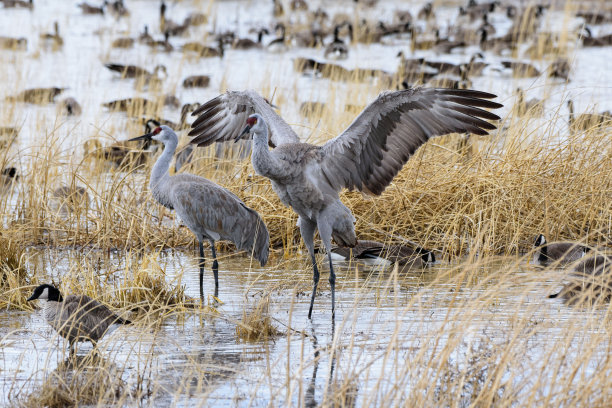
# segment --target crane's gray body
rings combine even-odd
[[[209,240],[214,259],[213,270],[215,277],[215,296],[218,296],[217,265],[214,242],[218,240],[228,240],[234,243],[238,249],[246,251],[260,262],[263,267],[267,261],[269,250],[269,234],[263,221],[256,211],[249,208],[235,195],[226,189],[202,177],[190,174],[169,175],[169,167],[178,143],[177,135],[168,126],[161,126],[162,131],[151,138],[161,141],[166,147],[153,167],[150,180],[150,187],[153,197],[161,204],[170,209],[174,209],[185,224],[194,234],[200,243],[200,252],[203,259],[202,241]],[[202,274],[203,260],[200,268]],[[201,297],[203,297],[203,292],[201,287]]]

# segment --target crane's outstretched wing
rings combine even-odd
[[[279,116],[265,99],[255,91],[248,90],[246,91],[228,91],[205,103],[193,112],[192,116],[200,115],[193,123],[189,136],[195,136],[191,142],[200,146],[206,146],[216,142],[221,142],[233,140],[240,138],[248,117],[254,113],[260,114],[267,123],[270,134],[270,140],[274,146],[290,143],[300,142],[298,136],[284,120]],[[251,135],[245,134],[243,138],[248,139]]]
[[[323,146],[323,157],[320,165],[321,179],[325,180],[333,190],[339,191],[343,188],[354,189],[370,194],[378,195],[382,193],[416,149],[423,144],[431,137],[455,132],[462,133],[467,132],[485,136],[488,130],[494,129],[495,125],[481,119],[500,120],[498,116],[481,108],[495,109],[504,106],[487,100],[497,96],[491,94],[473,90],[440,89],[428,88],[414,88],[405,90],[383,93],[361,113],[345,131],[335,138],[330,140]]]

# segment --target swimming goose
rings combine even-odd
[[[84,2],[77,5],[81,9],[83,14],[92,15],[104,15],[104,9],[107,5],[107,0],[104,0],[103,4],[100,6],[93,6],[89,4]]]
[[[49,33],[41,34],[40,37],[45,44],[54,48],[58,48],[63,46],[64,41],[62,37],[60,36],[59,31],[59,25],[56,20],[54,23],[54,33]]]
[[[584,256],[589,249],[583,245],[572,242],[560,242],[548,244],[543,234],[538,234],[534,243],[534,247],[536,250],[533,261],[536,264],[545,266],[553,263],[564,264],[570,263],[578,260]]]
[[[612,296],[612,255],[599,255],[587,257],[576,265],[571,275],[568,283],[564,284],[563,288],[557,293],[549,295],[549,298],[562,298],[567,302],[571,304],[586,302],[592,303],[599,298],[609,301]]]
[[[582,40],[583,46],[588,47],[597,47],[608,46],[612,45],[612,34],[609,34],[598,37],[593,37],[591,31],[588,27],[584,27]]]
[[[574,114],[574,107],[573,102],[570,98],[567,103],[569,112],[569,125],[571,133],[576,133],[581,131],[585,131],[603,126],[612,126],[612,113],[607,111],[600,113],[583,113],[575,117]]]
[[[225,45],[222,37],[220,35],[217,39],[217,47],[213,47],[197,42],[190,42],[183,44],[182,51],[192,52],[196,53],[200,57],[204,58],[213,57],[219,57],[223,58],[224,54],[224,47]]]
[[[206,75],[193,75],[185,78],[182,84],[183,88],[205,88],[209,86],[210,82],[210,76]]]
[[[112,41],[111,46],[113,48],[124,48],[124,49],[133,47],[135,43],[135,39],[128,37],[121,37]]]
[[[17,50],[27,50],[27,38],[17,38],[0,36],[0,49]]]
[[[132,322],[113,313],[108,307],[85,295],[69,295],[64,298],[56,287],[49,284],[44,284],[37,287],[27,301],[44,300],[43,313],[46,321],[63,337],[69,341],[71,355],[75,352],[77,342],[90,341],[95,348],[98,340],[108,332],[112,331],[121,324],[130,324]]]
[[[107,63],[103,65],[108,69],[115,72],[119,73],[122,79],[126,79],[157,76],[161,71],[167,76],[167,68],[163,65],[157,65],[152,73],[145,69],[134,65],[126,65],[111,63]]]
[[[0,0],[3,4],[4,8],[26,8],[32,10],[33,8],[33,0]]]
[[[287,48],[285,43],[286,33],[286,29],[284,23],[278,23],[275,27],[275,32],[280,33],[278,37],[271,41],[267,46],[268,51],[273,52],[284,52]]]
[[[34,104],[47,104],[55,102],[55,97],[68,88],[49,87],[51,88],[35,88],[27,89],[14,96],[7,96],[6,99],[7,101],[16,102],[22,102]]]
[[[80,104],[72,97],[67,97],[59,102],[57,106],[57,112],[62,115],[69,116],[77,116],[81,115],[82,111]]]
[[[510,68],[512,71],[513,77],[518,78],[524,78],[537,77],[541,75],[541,72],[533,65],[528,63],[513,61],[504,60],[506,61],[501,61],[501,64],[506,68]]]
[[[2,188],[2,192],[5,192],[7,187],[10,187],[15,181],[19,180],[19,176],[15,167],[5,167],[0,173],[0,188]]]
[[[232,47],[235,49],[240,49],[244,50],[256,48],[262,48],[262,40],[264,34],[269,34],[269,32],[265,27],[257,31],[257,41],[254,41],[248,38],[239,38],[232,40]]]
[[[519,117],[523,116],[528,113],[532,117],[541,116],[543,113],[543,105],[542,101],[536,98],[533,98],[528,101],[525,101],[524,91],[520,88],[517,88],[516,92],[517,96],[516,108],[516,112]]]
[[[355,248],[338,247],[336,246],[332,247],[332,259],[347,261],[351,259],[355,259],[360,260],[367,264],[374,265],[390,266],[397,263],[400,269],[417,268],[422,268],[430,265],[435,262],[435,256],[432,252],[420,247],[415,248],[400,244],[390,245],[386,245],[380,242],[367,240],[358,240]]]

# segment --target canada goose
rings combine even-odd
[[[331,59],[346,59],[348,56],[348,47],[343,40],[339,38],[340,28],[343,26],[341,25],[334,27],[333,41],[325,47],[324,56]],[[349,26],[349,32],[352,32],[352,26]]]
[[[494,26],[488,22],[488,15],[486,12],[482,17],[482,23],[478,28],[478,30],[484,30],[486,31],[488,36],[492,36],[496,34],[496,30]]]
[[[182,86],[185,88],[205,88],[209,86],[210,82],[210,76],[206,75],[193,75],[195,76],[190,76],[184,79]]]
[[[167,32],[171,35],[175,36],[182,35],[186,32],[189,26],[189,23],[185,24],[185,21],[183,24],[179,24],[170,20],[166,18],[166,11],[167,7],[164,1],[162,0],[160,7],[160,20],[159,27],[161,32]]]
[[[134,114],[138,113],[138,112],[151,110],[157,105],[149,99],[147,99],[140,97],[135,97],[133,98],[128,98],[116,100],[108,102],[102,104],[102,106],[107,108],[112,111],[122,111]]]
[[[584,27],[583,32],[582,40],[583,46],[588,47],[597,47],[608,46],[612,45],[612,34],[610,34],[598,37],[593,37],[591,31],[589,27]]]
[[[126,142],[127,141],[116,142],[109,146],[104,147],[98,139],[90,139],[85,142],[83,146],[85,156],[94,158],[98,160],[103,160],[107,162],[120,167],[124,165],[137,166],[144,164],[155,150],[151,142],[147,140]],[[158,126],[160,122],[150,119],[145,122],[145,129],[151,129]]]
[[[337,247],[332,247],[332,259],[347,261],[351,259],[358,259],[368,264],[388,266],[398,263],[400,269],[413,268],[422,268],[430,265],[436,261],[433,252],[427,250],[420,247],[416,248],[398,244],[385,246],[382,242],[363,240],[358,240],[355,248]]]
[[[393,16],[393,22],[396,24],[401,24],[412,23],[413,19],[413,17],[409,10],[395,10]]]
[[[290,5],[290,9],[293,11],[308,11],[308,5],[306,1],[307,0],[291,0]]]
[[[467,75],[467,71],[464,64],[462,64],[458,67],[460,72],[459,76],[454,76],[438,75],[432,78],[426,82],[428,86],[436,88],[468,89],[472,87],[472,83],[469,79]]]
[[[424,20],[435,19],[435,13],[433,10],[433,6],[431,2],[428,2],[420,9],[416,17],[420,20]]]
[[[541,73],[536,67],[531,64],[522,62],[513,61],[509,61],[501,61],[501,64],[506,68],[512,69],[513,77],[520,78],[524,78],[537,77],[541,75]]]
[[[197,103],[187,103],[182,106],[180,115],[179,122],[177,123],[164,119],[148,119],[145,123],[145,130],[151,129],[152,132],[156,127],[164,125],[171,127],[178,130],[182,130],[187,128],[191,125],[187,121],[188,114],[192,112],[196,109],[200,107],[200,104],[196,102]]]
[[[130,48],[134,46],[135,41],[133,38],[127,37],[121,37],[112,41],[111,46],[113,48]]]
[[[19,131],[19,129],[15,127],[9,127],[3,126],[1,127],[0,128],[0,137],[13,137],[18,135]]]
[[[50,203],[55,210],[61,213],[65,214],[69,212],[79,212],[88,207],[90,200],[89,195],[87,192],[86,188],[79,186],[71,186],[63,185],[52,191]]]
[[[167,30],[165,33],[164,31],[164,39],[162,40],[155,40],[153,39],[145,44],[149,46],[154,49],[159,50],[163,52],[170,52],[174,50],[174,48],[170,42],[169,40],[170,34]]]
[[[32,10],[33,8],[33,0],[3,0],[1,1],[3,4],[4,8],[26,8]]]
[[[599,298],[604,300],[609,301],[612,296],[612,255],[598,255],[587,257],[576,265],[567,283],[563,287],[559,292],[547,296],[550,298],[562,298],[567,302],[571,304],[582,303],[587,302],[591,303],[595,301]]]
[[[208,18],[206,14],[199,12],[193,12],[195,13],[190,13],[185,19],[183,25],[194,26],[198,26],[204,24],[208,22]]]
[[[240,38],[232,40],[232,47],[235,49],[240,49],[244,50],[256,48],[262,48],[262,43],[263,35],[270,33],[265,27],[257,31],[257,41],[254,41],[248,38]]]
[[[134,65],[125,65],[112,63],[108,63],[103,65],[108,69],[115,72],[119,73],[122,79],[126,79],[157,76],[162,72],[167,76],[167,68],[163,65],[157,65],[152,73],[145,69]]]
[[[49,33],[41,34],[40,37],[45,44],[54,48],[62,47],[64,42],[62,38],[59,33],[59,25],[57,21],[54,21],[54,33]]]
[[[516,43],[511,35],[506,35],[501,37],[489,38],[488,35],[487,30],[476,30],[480,37],[479,45],[482,51],[490,51],[498,55],[500,55],[507,50],[513,51],[516,47]]]
[[[608,11],[600,11],[584,10],[576,12],[576,17],[584,18],[586,24],[596,25],[601,24],[608,23],[612,22],[612,14]]]
[[[308,29],[292,33],[289,38],[291,45],[299,47],[313,48],[323,44],[324,31],[320,27],[320,25],[315,24],[309,29]]]
[[[82,112],[81,106],[79,104],[75,99],[71,97],[66,97],[68,98],[63,99],[59,102],[57,106],[57,110],[58,114],[68,116],[80,116]]]
[[[70,345],[70,354],[76,352],[76,342],[90,341],[95,348],[99,339],[107,332],[115,329],[114,325],[129,324],[132,322],[113,313],[108,307],[85,295],[69,295],[64,298],[56,287],[49,284],[44,284],[37,287],[27,301],[32,301],[37,299],[46,301],[43,308],[43,313],[46,320],[60,335],[68,340]]]
[[[275,32],[280,33],[277,38],[268,43],[267,47],[268,51],[273,52],[284,52],[287,48],[285,43],[286,35],[286,29],[284,23],[278,23],[275,27]]]
[[[200,57],[204,58],[213,57],[219,57],[223,58],[224,54],[224,43],[223,39],[220,35],[217,39],[218,46],[216,48],[202,44],[198,42],[189,42],[184,44],[182,48],[183,52],[187,51],[196,53]]]
[[[84,2],[77,5],[81,9],[83,14],[92,15],[104,15],[104,9],[107,5],[107,0],[104,0],[103,4],[100,6],[93,6],[89,4]]]
[[[612,114],[608,111],[597,114],[589,113],[583,113],[575,117],[574,114],[574,107],[573,102],[570,98],[567,103],[569,112],[569,125],[571,133],[575,133],[603,126],[608,126],[612,125]]]
[[[68,88],[49,87],[51,88],[35,88],[27,89],[14,96],[7,96],[6,99],[7,101],[16,102],[22,102],[34,104],[47,104],[55,102],[55,97]]]
[[[565,81],[569,81],[569,77],[571,69],[570,63],[567,59],[563,58],[558,58],[548,67],[547,71],[549,77],[552,77],[564,79]]]
[[[545,266],[553,263],[566,264],[576,261],[583,257],[589,248],[577,243],[567,242],[560,242],[548,244],[543,234],[538,234],[534,243],[534,247],[536,250],[533,261],[536,264]]]
[[[139,35],[138,40],[139,43],[144,44],[150,44],[154,42],[153,38],[149,33],[148,29],[148,25],[145,25],[144,28],[143,32]]]
[[[4,189],[11,186],[15,181],[19,180],[19,176],[15,167],[5,167],[0,173],[0,188],[2,188],[2,191],[6,191]]]
[[[280,17],[284,15],[284,8],[280,0],[272,0],[273,2],[273,16],[276,17]]]
[[[123,0],[117,0],[113,2],[108,4],[107,3],[108,10],[113,17],[117,18],[126,17],[130,15],[129,11],[125,6],[123,2]]]
[[[27,50],[27,38],[16,38],[0,36],[0,49],[17,50]]]
[[[531,117],[540,116],[543,114],[543,105],[541,100],[534,98],[530,99],[529,101],[525,101],[524,92],[521,88],[517,88],[516,91],[517,97],[516,108],[516,112],[519,117],[521,117],[528,113]]]

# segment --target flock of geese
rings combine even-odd
[[[472,90],[470,77],[479,76],[489,65],[483,53],[516,54],[519,43],[532,43],[526,54],[553,52],[561,43],[554,35],[537,31],[546,6],[538,5],[524,9],[497,1],[478,3],[472,0],[458,9],[456,22],[444,37],[435,20],[435,7],[429,2],[414,16],[406,10],[397,10],[392,21],[353,21],[353,17],[340,14],[330,16],[322,9],[311,10],[303,0],[291,0],[289,12],[280,0],[273,0],[273,13],[277,20],[272,27],[252,28],[253,38],[241,38],[234,32],[211,32],[212,43],[193,42],[175,43],[173,38],[186,35],[191,27],[207,23],[207,15],[195,11],[180,22],[172,21],[164,0],[159,6],[159,39],[154,38],[146,25],[138,38],[120,37],[111,41],[114,48],[133,48],[138,42],[161,52],[184,52],[203,58],[223,58],[226,49],[258,49],[281,53],[292,47],[321,48],[323,59],[295,58],[294,69],[303,74],[343,81],[379,81],[399,89],[382,93],[362,111],[345,131],[321,146],[301,142],[289,125],[277,114],[270,102],[254,91],[229,91],[203,103],[182,103],[168,94],[161,103],[182,110],[178,124],[159,118],[138,118],[146,127],[145,134],[126,142],[140,142],[145,149],[153,140],[165,145],[151,172],[150,189],[156,201],[175,211],[199,241],[200,298],[203,302],[204,242],[210,243],[215,284],[214,295],[218,297],[218,264],[214,242],[227,239],[265,265],[269,254],[269,235],[263,219],[230,191],[202,177],[185,173],[170,175],[169,168],[178,147],[177,131],[190,128],[191,144],[197,146],[235,142],[244,138],[251,144],[253,169],[268,179],[282,202],[299,214],[298,225],[312,262],[313,286],[308,317],[312,315],[320,274],[315,257],[314,234],[318,232],[328,258],[332,321],[335,317],[335,282],[334,261],[339,258],[398,263],[404,267],[424,267],[436,261],[432,250],[357,240],[352,212],[340,201],[339,192],[344,188],[380,196],[418,147],[433,137],[453,133],[488,134],[499,117],[490,111],[503,106],[492,101],[494,94]],[[78,340],[95,342],[112,327],[131,322],[86,296],[64,296],[52,285],[40,285],[28,300],[45,300],[44,318],[73,346]],[[441,53],[476,45],[481,51],[462,64],[408,57],[402,51],[396,72],[373,69],[347,69],[333,61],[347,58],[354,43],[376,43],[404,37],[410,39],[410,51],[432,49]],[[170,75],[164,65],[143,68],[109,61],[103,65],[124,79],[131,79],[153,89]],[[586,247],[573,245],[569,248],[547,243],[542,235],[535,242],[538,263],[574,261],[589,254]],[[28,89],[7,98],[9,102],[52,103],[65,90],[61,87]],[[147,112],[157,103],[145,98],[129,98],[105,102],[104,107],[129,114]],[[588,256],[576,266],[575,272],[592,276],[610,274],[611,256]],[[109,13],[119,19],[131,14],[123,1],[105,1],[100,5],[78,4],[84,14],[99,15]],[[522,60],[506,59],[496,69],[509,71],[515,77],[538,77],[544,74],[536,66]],[[100,153],[102,159],[121,163],[132,149],[123,143],[104,148],[93,140],[87,150]],[[569,101],[570,125],[577,129],[585,123],[603,125],[610,120],[610,113],[596,114],[592,117],[574,117],[573,103]],[[587,26],[580,34],[583,47],[611,46],[612,35],[595,37]],[[548,67],[545,75],[571,81],[571,65],[560,58]],[[507,34],[498,37],[488,15],[501,12],[513,23]],[[66,98],[57,105],[64,115],[79,115],[82,109],[74,98]],[[0,48],[17,50],[27,48],[26,38],[0,37]],[[185,77],[181,86],[205,88],[211,83],[208,75]],[[64,45],[57,22],[52,33],[41,35],[41,40],[56,48]],[[517,89],[518,115],[533,110],[538,102],[526,101],[523,90]],[[589,25],[612,22],[610,13],[582,15]],[[33,0],[0,0],[4,7],[34,8]],[[573,295],[585,286],[574,282],[552,297]],[[295,12],[307,16],[307,24],[292,24],[285,18]],[[3,170],[3,176],[17,177],[14,167]],[[371,8],[374,2],[355,1]],[[189,114],[197,118],[189,125]]]

